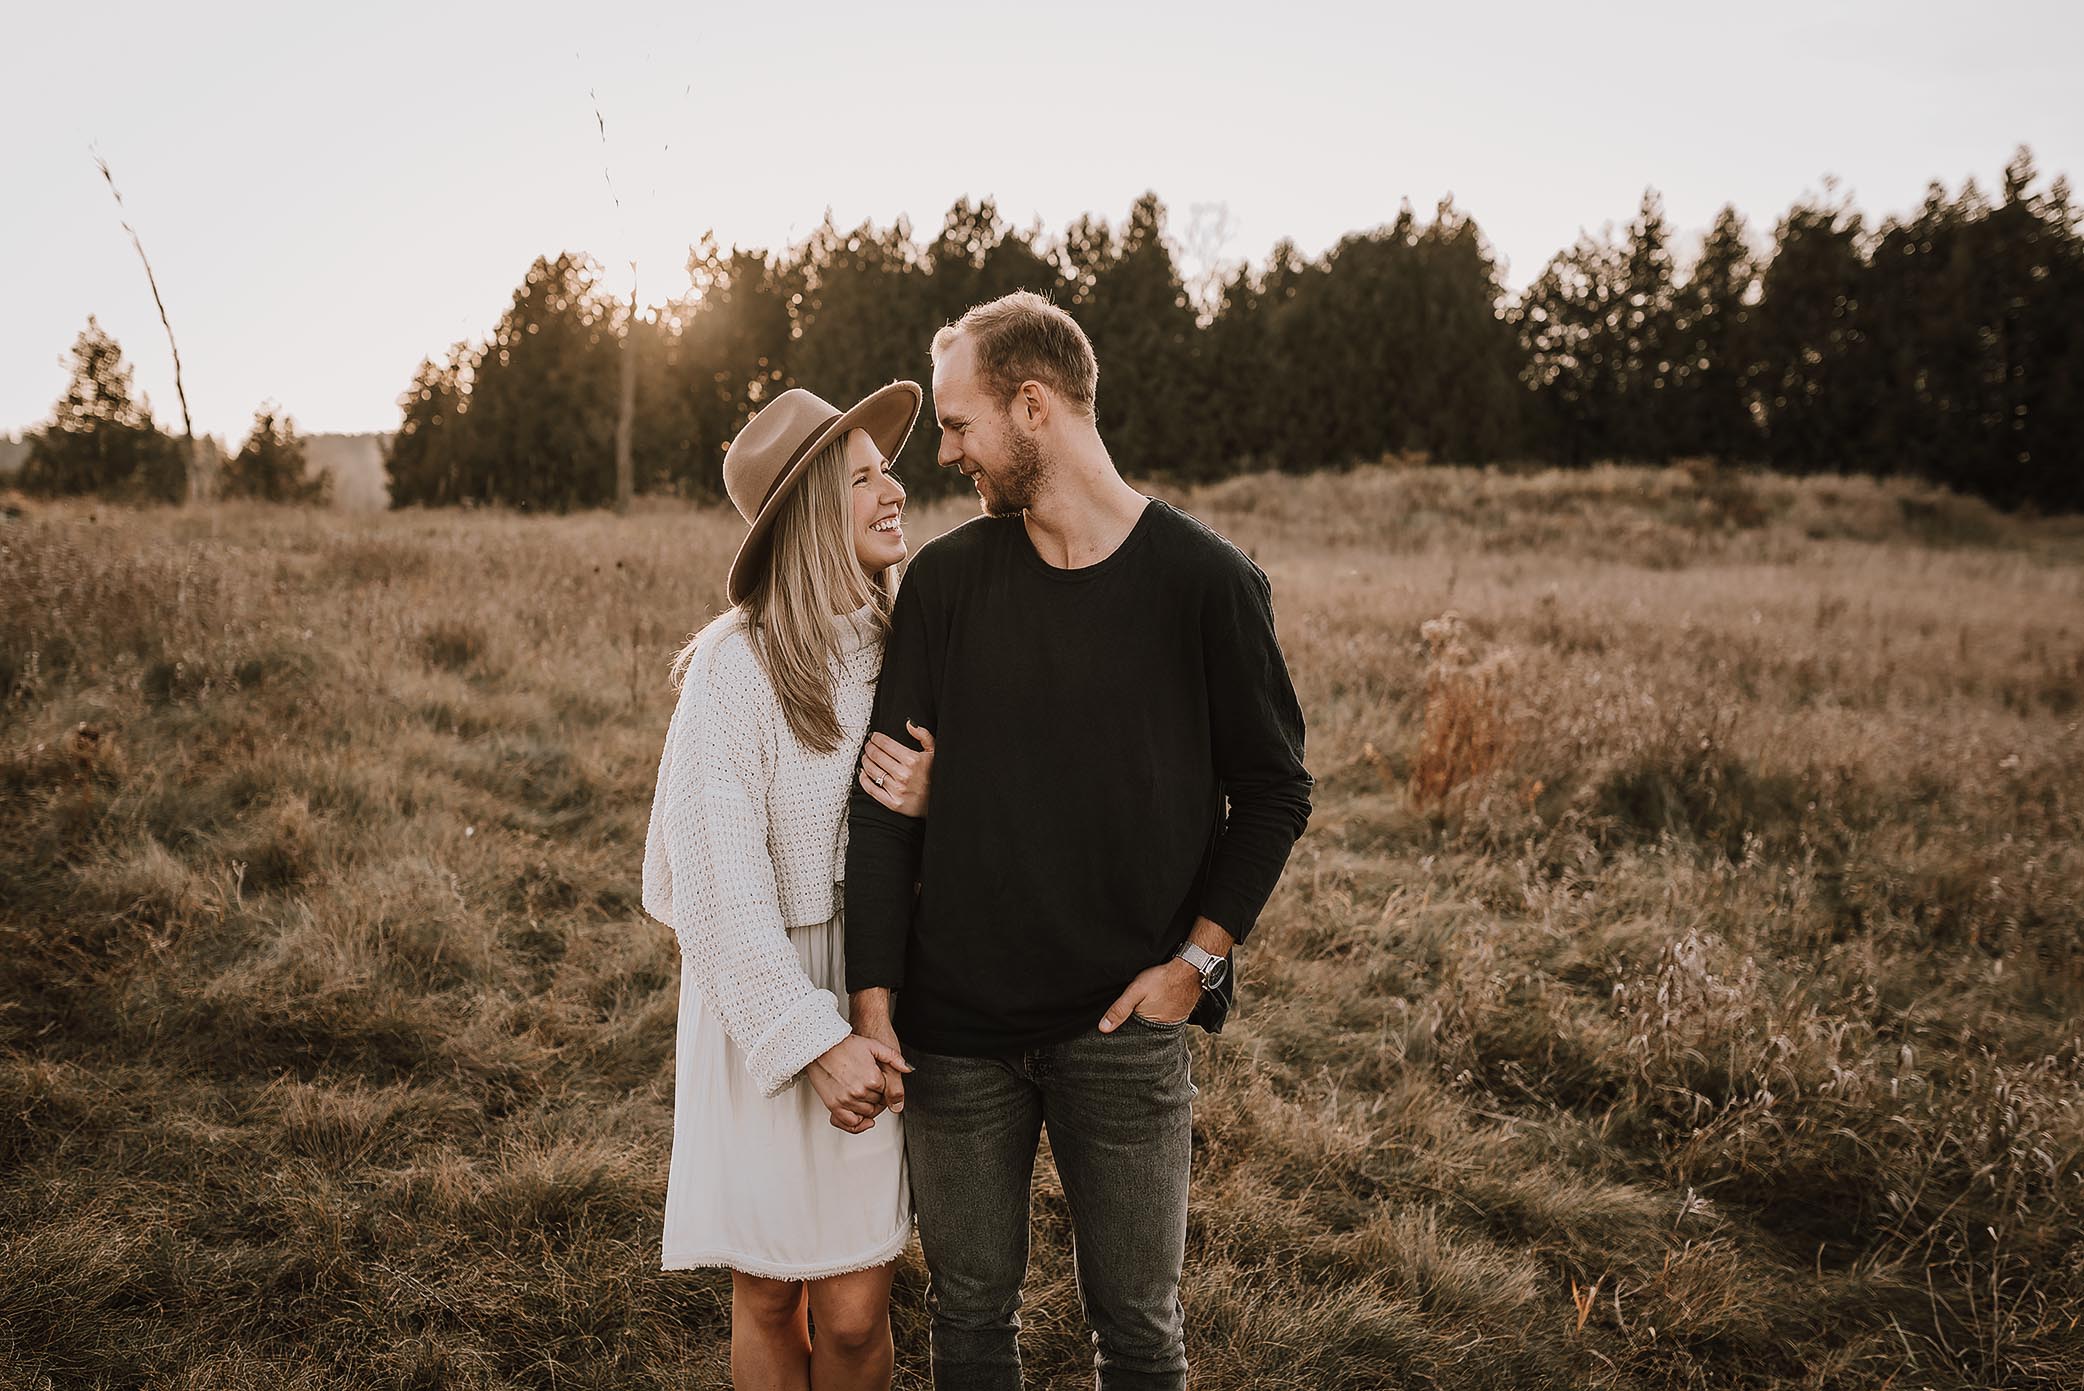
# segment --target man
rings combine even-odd
[[[855,1030],[901,1050],[914,1070],[886,1075],[885,1103],[905,1114],[907,1155],[929,1284],[934,1378],[943,1391],[1021,1387],[1017,1316],[1028,1248],[1030,1186],[1044,1123],[1072,1215],[1077,1286],[1095,1347],[1097,1385],[1106,1389],[1185,1386],[1184,1313],[1179,1294],[1188,1207],[1192,1083],[1185,1027],[1262,909],[1309,814],[1302,718],[1275,635],[1267,578],[1248,557],[1191,517],[1130,487],[1116,470],[1095,425],[1097,368],[1089,341],[1068,314],[1025,291],[974,308],[934,338],[933,401],[942,432],[938,463],[960,469],[980,493],[985,514],[920,549],[896,599],[870,731],[903,740],[908,722],[932,731],[937,750],[928,816],[905,818],[856,788],[851,804],[845,904],[847,975]],[[883,777],[871,739],[860,778]]]

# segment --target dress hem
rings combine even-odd
[[[791,1267],[766,1261],[738,1252],[719,1250],[706,1250],[662,1259],[661,1270],[675,1270],[723,1266],[764,1278],[787,1280],[811,1280],[859,1272],[890,1263],[900,1256],[912,1237],[911,1224],[907,1223],[895,1236],[870,1254],[830,1264],[810,1267]]]

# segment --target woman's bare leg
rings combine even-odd
[[[810,1391],[811,1352],[807,1322],[808,1301],[804,1282],[770,1279],[733,1270],[731,1380],[736,1391]]]
[[[817,1391],[886,1391],[893,1375],[894,1353],[889,1317],[889,1298],[895,1267],[893,1262],[867,1270],[808,1282],[811,1316],[815,1329],[810,1362],[812,1387]]]

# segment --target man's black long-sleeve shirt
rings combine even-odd
[[[906,719],[932,731],[937,745],[927,817],[903,817],[856,788],[851,796],[845,892],[847,988],[894,988],[898,1037],[929,1052],[974,1055],[1041,1046],[1090,1030],[1137,973],[1168,958],[1203,914],[1240,942],[1248,936],[1308,818],[1312,781],[1303,764],[1304,722],[1275,634],[1269,581],[1253,560],[1197,520],[1155,499],[1113,553],[1085,568],[1054,568],[1035,551],[1021,516],[976,518],[923,547],[909,566],[896,601],[870,727],[910,745]]]

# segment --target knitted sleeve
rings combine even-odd
[[[834,994],[813,984],[787,937],[769,845],[765,790],[776,769],[760,716],[770,697],[756,665],[750,670],[761,686],[745,689],[750,654],[740,651],[691,669],[669,728],[659,781],[656,819],[671,883],[664,897],[687,971],[719,1013],[726,1032],[746,1055],[746,1067],[767,1097],[790,1086],[804,1067],[852,1033]]]

